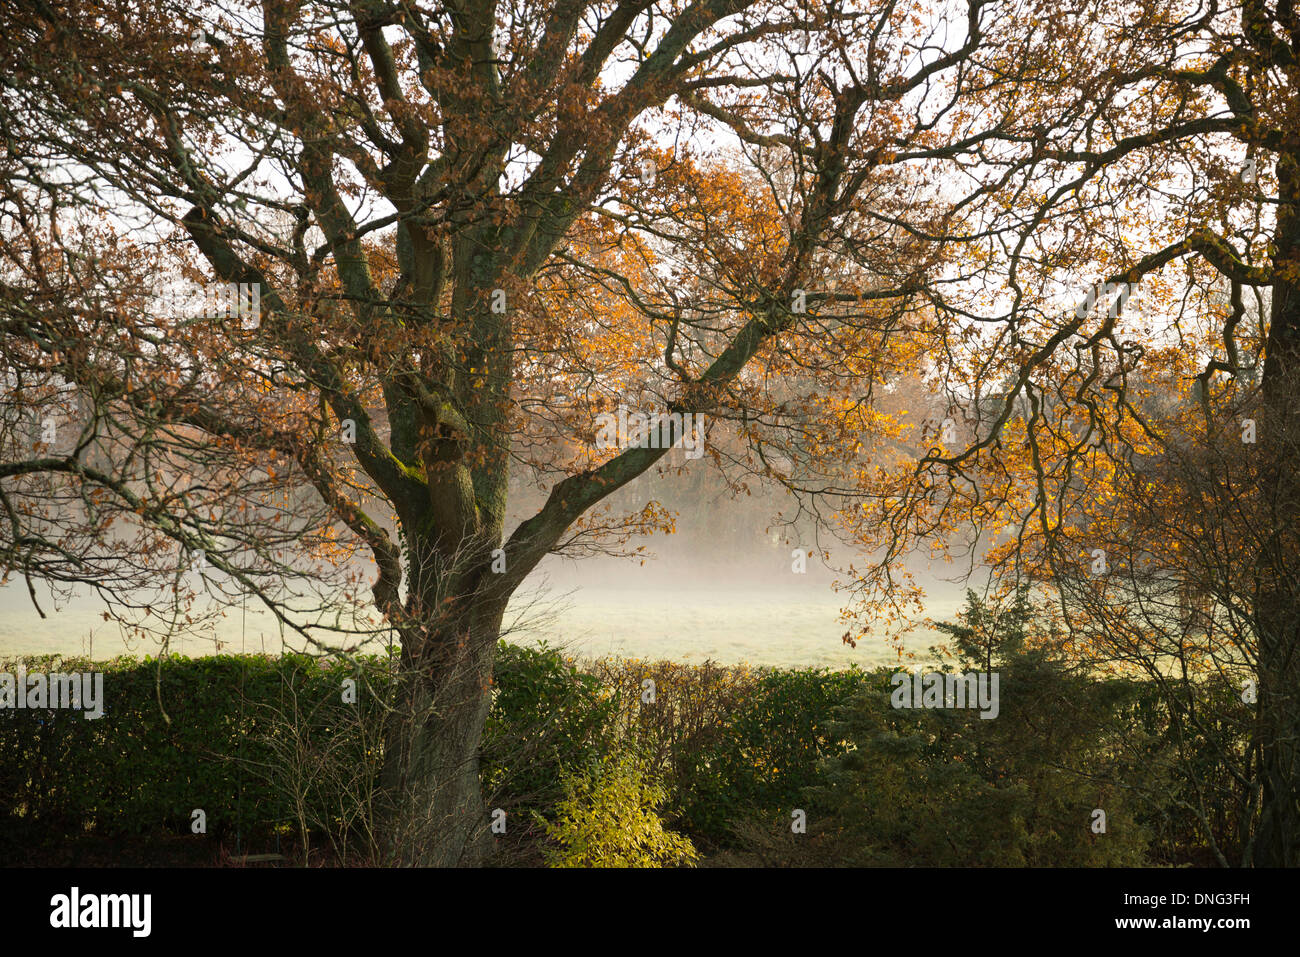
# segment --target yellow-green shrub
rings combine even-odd
[[[548,865],[554,867],[641,867],[685,866],[695,864],[698,855],[689,839],[666,829],[657,811],[666,798],[664,790],[649,779],[642,762],[627,754],[611,758],[597,767],[567,777],[565,798],[560,802],[554,822],[545,822],[545,832],[553,843],[542,851]]]

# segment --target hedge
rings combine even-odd
[[[19,820],[46,833],[128,835],[165,829],[188,834],[193,809],[204,809],[209,833],[260,832],[296,822],[292,797],[275,780],[276,736],[289,733],[275,714],[296,716],[295,732],[306,738],[345,735],[383,696],[386,670],[380,658],[361,659],[362,673],[345,664],[297,656],[125,658],[95,663],[83,658],[28,658],[22,662],[29,672],[104,672],[105,717],[91,721],[75,710],[0,710],[0,827]],[[859,672],[730,668],[606,659],[583,667],[550,648],[523,648],[502,642],[494,678],[494,699],[484,739],[482,778],[493,806],[515,806],[548,813],[563,799],[565,776],[596,767],[623,748],[645,754],[671,794],[666,813],[675,826],[712,844],[729,842],[728,819],[741,808],[790,806],[817,776],[818,761],[833,748],[824,736],[832,705],[844,701],[863,679]],[[341,686],[346,677],[356,677],[363,689],[356,706],[342,704]],[[654,704],[642,701],[642,682],[652,674],[658,683]],[[0,664],[0,670],[14,672],[17,661]],[[354,761],[374,761],[358,749]]]

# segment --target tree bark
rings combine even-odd
[[[482,866],[489,854],[488,818],[481,791],[479,749],[491,699],[491,677],[504,606],[498,599],[472,599],[441,615],[428,634],[417,641],[404,641],[393,697],[381,785],[384,837],[390,862],[402,866]]]
[[[1254,601],[1258,634],[1258,687],[1256,738],[1260,756],[1262,809],[1252,855],[1255,866],[1300,867],[1300,587],[1296,584],[1300,565],[1300,375],[1300,205],[1300,150],[1279,155],[1278,170],[1280,203],[1273,264],[1274,278],[1262,390],[1264,418],[1260,442],[1263,453],[1260,474],[1261,511],[1270,533],[1257,558],[1258,591]]]

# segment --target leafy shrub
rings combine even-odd
[[[553,867],[618,867],[641,868],[693,865],[699,857],[689,839],[665,829],[657,810],[666,798],[665,790],[651,781],[643,762],[631,755],[624,754],[613,757],[599,765],[565,777],[566,794],[558,806],[554,822],[543,822],[546,834],[553,843],[542,850],[547,864]]]

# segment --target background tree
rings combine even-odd
[[[888,565],[927,538],[949,555],[974,530],[977,556],[993,563],[1008,591],[1025,577],[1057,589],[1076,653],[1117,670],[1136,668],[1158,677],[1190,740],[1240,720],[1230,699],[1201,697],[1206,674],[1258,685],[1247,754],[1220,749],[1234,775],[1243,814],[1239,846],[1256,865],[1300,863],[1300,686],[1298,561],[1297,414],[1300,395],[1297,219],[1296,72],[1299,25],[1290,4],[1087,3],[1036,25],[1022,53],[1039,68],[1013,85],[995,85],[1006,60],[986,61],[990,107],[1005,117],[986,181],[1003,201],[984,205],[968,232],[969,248],[989,265],[986,281],[971,283],[965,307],[977,323],[940,326],[929,374],[963,411],[963,429],[884,478],[861,474],[859,485],[879,505],[844,513],[862,543],[880,548],[884,559],[859,581],[869,606],[888,585]],[[1076,106],[1064,112],[1041,90],[1072,88]],[[993,411],[979,405],[995,383]]]

